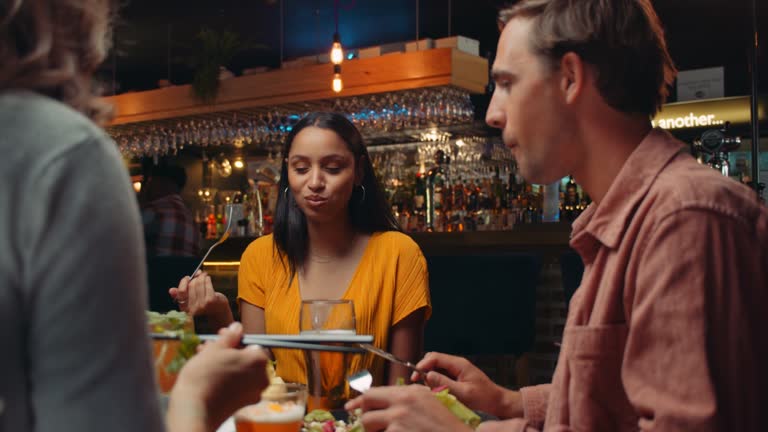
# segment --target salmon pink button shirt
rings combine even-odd
[[[748,188],[695,161],[682,143],[660,130],[652,130],[630,156],[599,206],[592,204],[574,224],[571,245],[581,256],[586,266],[582,281],[572,300],[553,383],[522,389],[525,418],[516,420],[511,430],[594,431],[747,431],[768,430],[768,212]]]

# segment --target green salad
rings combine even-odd
[[[187,361],[196,353],[197,347],[200,343],[200,340],[194,332],[194,326],[191,317],[184,312],[176,311],[170,311],[165,314],[148,310],[146,314],[149,328],[152,333],[165,333],[178,334],[180,337],[180,342],[175,354],[171,360],[165,367],[166,372],[173,374],[178,373]],[[168,344],[162,344],[161,351],[157,357],[160,358],[165,358],[165,354]]]
[[[360,420],[362,412],[359,408],[353,412],[348,413],[349,417],[347,422],[335,418],[331,412],[317,409],[312,411],[305,415],[303,432],[365,432]],[[460,420],[474,429],[480,424],[481,418],[473,411],[457,399],[454,395],[450,394],[447,387],[433,389],[434,396]]]
[[[147,311],[146,315],[149,327],[151,332],[160,333],[168,331],[188,331],[193,332],[193,325],[191,319],[187,313],[173,310],[166,313],[162,313],[153,311]]]

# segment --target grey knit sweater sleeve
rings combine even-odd
[[[144,314],[147,294],[143,244],[137,206],[127,173],[114,143],[86,119],[61,104],[28,92],[0,92],[0,223],[0,365],[0,431],[159,431],[163,428],[154,387]]]

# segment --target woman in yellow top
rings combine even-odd
[[[373,334],[375,345],[405,359],[415,361],[421,357],[424,324],[431,312],[426,263],[418,245],[401,232],[376,178],[361,135],[354,125],[341,114],[326,112],[309,114],[296,124],[286,139],[273,234],[254,240],[242,255],[238,283],[238,297],[242,323],[247,333],[295,334],[299,332],[299,313],[301,301],[311,299],[350,299],[355,304],[357,334]],[[204,315],[217,326],[225,326],[234,319],[226,298],[213,290],[209,276],[203,274],[192,279],[186,278],[169,291],[183,310],[194,315]],[[382,359],[367,354],[353,357],[350,366],[351,371],[367,368],[373,375],[375,384],[395,383],[398,377],[408,378],[410,372],[402,366],[384,363]],[[276,350],[277,374],[287,381],[306,382],[305,358],[299,350]]]

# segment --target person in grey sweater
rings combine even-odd
[[[146,268],[138,205],[116,146],[91,119],[103,119],[105,111],[91,93],[90,76],[105,55],[110,11],[108,0],[4,0],[0,7],[0,226],[0,431],[159,431],[165,429],[157,400],[144,311],[147,307]],[[213,431],[237,408],[254,402],[267,383],[266,358],[262,350],[236,349],[243,327],[234,323],[216,343],[208,344],[184,367],[171,394],[166,421],[169,431]]]

